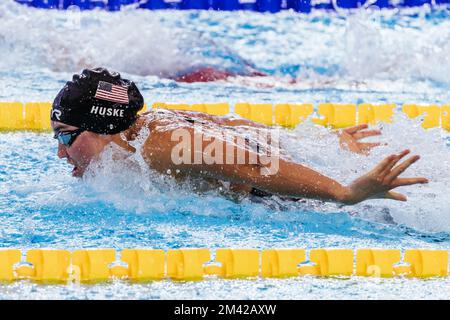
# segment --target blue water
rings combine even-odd
[[[448,103],[450,99],[450,54],[448,44],[450,37],[450,14],[447,10],[357,11],[350,15],[323,12],[305,16],[287,12],[276,14],[209,12],[51,12],[22,7],[9,1],[0,3],[0,101],[51,101],[64,82],[85,66],[101,65],[118,70],[137,82],[148,104],[156,101],[193,102],[225,101],[233,104],[239,101],[266,102],[339,102]],[[429,185],[401,188],[409,198],[407,204],[375,199],[350,207],[310,200],[294,204],[273,197],[260,202],[245,198],[236,203],[214,191],[196,195],[189,186],[181,186],[139,166],[138,158],[132,167],[110,161],[110,154],[105,153],[102,163],[83,180],[72,179],[70,166],[56,157],[56,145],[50,133],[17,132],[0,134],[0,248],[64,248],[68,249],[110,247],[118,250],[133,247],[171,248],[190,247],[220,248],[224,247],[249,248],[297,247],[308,248],[331,247],[353,248],[376,247],[405,249],[418,247],[450,249],[450,162],[448,133],[440,129],[422,130],[419,123],[397,115],[394,125],[384,125],[381,140],[388,144],[375,150],[367,157],[351,154],[338,148],[336,138],[325,129],[308,124],[282,132],[283,141],[294,158],[346,184],[368,170],[387,154],[408,147],[423,158],[406,173],[429,177]],[[212,279],[201,282],[174,283],[166,281],[135,285],[120,281],[94,286],[39,286],[26,281],[0,286],[0,298],[152,298],[288,298],[449,298],[450,278],[429,280],[352,278],[344,280],[300,277],[282,280],[233,281]],[[181,84],[165,78],[199,66],[216,66],[244,75],[215,83]],[[252,68],[271,74],[263,79],[244,76]]]

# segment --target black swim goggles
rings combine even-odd
[[[57,139],[59,143],[64,145],[65,146],[70,147],[81,133],[85,131],[84,129],[75,129],[77,130],[69,131],[60,131],[55,133],[54,138],[55,139]]]

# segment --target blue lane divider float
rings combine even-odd
[[[91,10],[97,8],[113,11],[118,11],[124,6],[135,4],[136,8],[155,10],[165,9],[196,10],[217,10],[228,11],[245,10],[275,13],[280,11],[289,9],[299,12],[308,13],[313,9],[317,9],[334,10],[335,8],[348,9],[357,8],[366,5],[369,0],[15,0],[16,2],[37,8],[50,9],[59,9],[63,10],[75,5],[82,10]],[[437,5],[446,5],[450,4],[450,0],[400,0],[400,4],[397,0],[376,0],[372,5],[382,8],[407,7],[413,7],[436,4]]]

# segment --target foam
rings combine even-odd
[[[141,11],[131,12],[127,11],[121,12],[117,15],[99,11],[88,12],[72,11],[41,10],[29,8],[20,8],[15,4],[1,2],[0,9],[2,15],[0,25],[0,46],[7,60],[2,59],[2,65],[7,68],[22,69],[31,65],[47,68],[55,72],[75,72],[86,67],[92,67],[100,65],[138,75],[159,75],[166,76],[171,75],[181,67],[185,67],[189,63],[178,50],[176,42],[172,41],[174,37],[170,29],[162,27],[157,14],[145,13]]]
[[[242,13],[218,12],[154,12],[146,10],[126,10],[114,13],[99,11],[76,11],[40,10],[19,5],[10,0],[0,3],[0,47],[2,54],[0,65],[5,70],[29,70],[37,67],[55,72],[70,73],[77,72],[83,68],[101,65],[134,75],[170,77],[184,71],[207,65],[242,73],[257,68],[279,77],[288,75],[302,81],[313,82],[322,78],[333,81],[337,78],[346,81],[402,80],[403,86],[409,86],[414,80],[422,80],[450,84],[449,74],[445,72],[450,66],[448,43],[450,36],[450,21],[440,16],[446,12],[437,10],[430,12],[427,7],[412,9],[413,13],[394,10],[354,10],[351,14],[323,12],[319,11],[307,16],[291,12],[263,15],[251,12]],[[190,19],[195,20],[195,24],[189,23]]]

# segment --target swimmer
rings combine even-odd
[[[205,68],[200,68],[196,70],[187,72],[182,74],[175,77],[169,78],[179,82],[191,83],[200,82],[212,82],[222,80],[226,80],[230,78],[236,77],[242,74],[239,74],[224,70],[220,70],[216,68],[210,67],[203,67]],[[267,75],[261,72],[256,71],[252,71],[243,75],[241,76],[252,77],[266,77]]]
[[[406,202],[406,196],[392,190],[401,186],[428,183],[425,177],[399,177],[406,169],[419,160],[420,156],[414,155],[405,160],[401,161],[410,151],[406,150],[388,156],[371,170],[348,185],[344,185],[318,172],[284,157],[280,157],[276,174],[261,173],[268,165],[257,155],[257,150],[240,147],[247,157],[253,157],[258,162],[240,164],[235,160],[232,164],[175,162],[173,158],[174,150],[179,148],[179,140],[174,139],[174,133],[181,129],[190,136],[188,146],[195,146],[195,126],[203,126],[216,133],[212,139],[226,151],[235,147],[220,132],[224,130],[239,130],[264,129],[265,126],[243,119],[231,117],[220,117],[199,113],[154,110],[141,114],[137,114],[143,107],[144,100],[135,84],[116,73],[102,68],[85,69],[81,74],[74,75],[72,81],[67,82],[55,98],[51,113],[51,123],[58,146],[57,156],[74,166],[72,176],[82,177],[90,162],[97,157],[108,144],[115,144],[130,153],[140,152],[149,167],[165,175],[169,174],[175,179],[192,178],[227,182],[239,189],[297,199],[312,198],[349,204],[355,204],[368,199],[384,198]],[[356,126],[340,132],[341,145],[355,152],[365,153],[379,144],[363,144],[359,139],[380,134],[378,130],[365,130],[367,126]],[[200,155],[195,153],[199,150],[189,147],[187,157],[191,159],[197,156],[208,156],[206,150],[211,141],[201,141]],[[150,132],[139,151],[130,143],[138,137],[143,128]],[[233,160],[238,156],[232,155]]]

